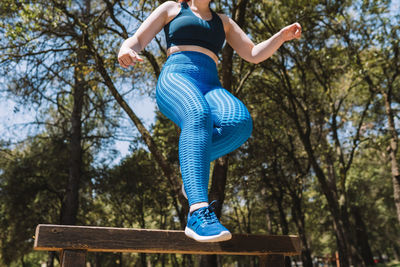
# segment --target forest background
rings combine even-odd
[[[287,266],[316,266],[338,252],[341,266],[373,266],[380,262],[393,264],[400,259],[400,153],[398,148],[400,128],[400,6],[399,1],[303,0],[214,0],[211,5],[214,10],[229,15],[244,29],[255,43],[267,39],[286,25],[298,21],[303,27],[302,39],[286,43],[268,60],[256,65],[245,62],[226,44],[220,56],[219,72],[222,84],[247,105],[254,121],[252,137],[238,150],[213,162],[210,179],[210,199],[219,201],[218,216],[233,233],[294,234],[301,236],[302,256],[286,259]],[[119,68],[116,57],[122,41],[133,34],[143,20],[163,1],[127,0],[1,0],[0,5],[0,102],[14,106],[10,114],[2,107],[2,132],[0,138],[0,266],[58,266],[58,254],[32,251],[34,230],[38,223],[169,229],[182,229],[186,223],[187,203],[180,191],[181,184],[177,148],[179,129],[156,110],[153,114],[155,83],[167,55],[162,31],[141,54],[146,61],[127,70]],[[90,253],[88,259],[90,266],[257,266],[257,259],[252,257],[107,253]],[[27,123],[10,123],[10,118],[29,118]],[[121,143],[130,145],[121,155]]]

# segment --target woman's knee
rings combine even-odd
[[[253,128],[253,121],[249,113],[248,115],[243,118],[241,122],[241,126],[240,126],[242,130],[241,131],[241,135],[246,138],[246,141],[249,138],[252,132]]]
[[[234,115],[232,116],[228,116],[229,119],[222,123],[228,125],[229,125],[234,128],[236,132],[240,132],[242,136],[243,135],[246,136],[250,136],[251,133],[253,128],[253,122],[250,114],[246,107],[243,103],[240,103],[236,109],[235,108]]]
[[[243,142],[248,139],[251,135],[253,128],[253,122],[251,117],[247,110],[246,111],[246,112],[236,119],[236,122],[232,125],[233,127],[232,131],[234,131],[237,136],[238,139],[244,140]]]

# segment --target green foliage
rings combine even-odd
[[[1,241],[0,245],[1,251],[1,259],[5,264],[9,264],[13,261],[21,258],[32,249],[35,229],[35,225],[39,223],[59,223],[59,212],[64,188],[68,175],[66,147],[62,141],[48,139],[43,136],[39,136],[13,150],[4,149],[1,153],[0,169],[1,171],[0,179],[1,191],[0,195],[1,211]]]

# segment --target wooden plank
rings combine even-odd
[[[63,250],[61,253],[61,267],[85,267],[86,265],[86,251],[84,250]]]
[[[57,225],[38,225],[36,231],[36,237],[34,247],[37,250],[58,251],[62,249],[81,249],[96,252],[124,252],[165,253],[192,254],[214,254],[237,255],[257,255],[270,254],[299,255],[301,251],[300,241],[297,236],[256,235],[240,234],[234,234],[231,240],[222,242],[212,243],[201,243],[186,237],[183,231],[163,230],[135,229],[114,228],[106,227],[72,226]]]

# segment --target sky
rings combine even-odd
[[[5,94],[0,94],[0,133],[3,140],[12,139],[13,141],[22,140],[29,134],[34,134],[34,129],[31,129],[24,127],[25,124],[33,121],[35,117],[35,111],[28,108],[22,107],[12,100],[6,97]],[[155,119],[155,112],[156,104],[154,99],[146,95],[136,96],[136,97],[130,101],[126,99],[132,109],[145,125],[148,129]],[[129,149],[130,141],[117,141],[115,147],[120,153],[121,158],[125,156],[129,153]],[[132,131],[136,131],[135,126],[131,122]],[[13,112],[18,108],[19,112]]]

